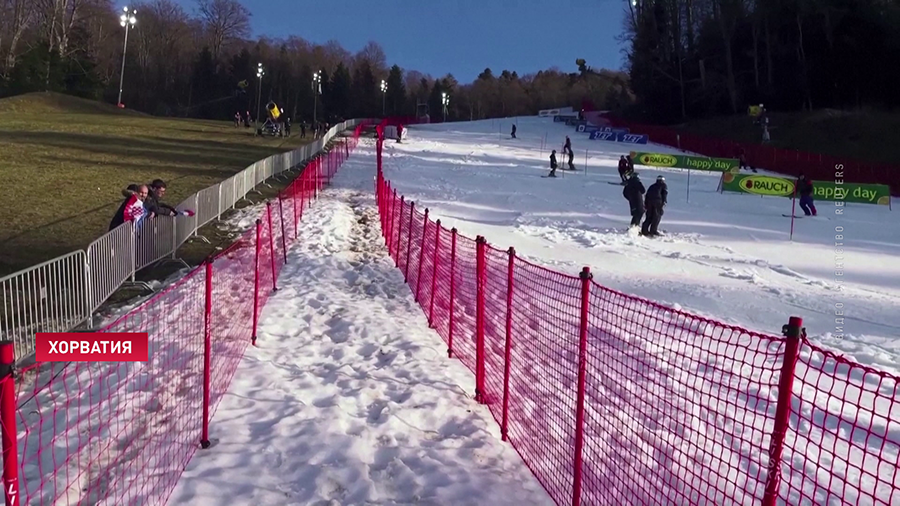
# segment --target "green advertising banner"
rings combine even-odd
[[[739,160],[730,158],[719,158],[696,156],[642,152],[631,152],[630,154],[635,164],[653,167],[678,168],[708,171],[723,172],[739,168]]]
[[[890,189],[888,185],[853,183],[836,184],[832,181],[817,181],[813,180],[813,199],[827,201],[839,201],[880,205],[890,205]],[[722,175],[722,191],[756,194],[757,195],[790,197],[794,195],[795,179],[771,176],[740,174],[736,174],[727,172]]]

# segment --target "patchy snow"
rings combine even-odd
[[[488,410],[466,395],[474,390],[473,377],[460,362],[448,358],[444,344],[425,319],[383,246],[373,192],[374,154],[371,142],[361,145],[342,168],[330,189],[305,213],[298,238],[279,277],[279,290],[268,299],[260,324],[258,347],[249,349],[209,428],[215,443],[210,449],[198,451],[178,484],[169,504],[197,505],[234,503],[268,505],[345,504],[553,504],[510,445],[499,440],[499,431]]]

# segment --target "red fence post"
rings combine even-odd
[[[303,220],[303,213],[306,208],[308,208],[309,192],[309,176],[311,172],[309,163],[304,170],[302,185],[303,187],[301,202],[300,215],[300,219]]]
[[[785,337],[785,347],[779,382],[779,389],[773,431],[770,442],[768,471],[764,498],[762,504],[764,506],[774,506],[777,501],[781,478],[781,461],[784,440],[789,424],[793,383],[795,375],[795,367],[799,351],[800,339],[802,331],[802,319],[798,317],[790,317],[788,324],[783,327],[782,332]]]
[[[253,318],[253,329],[251,343],[256,347],[259,307],[260,268],[261,248],[261,234],[262,224],[260,219],[256,219],[256,232],[254,270],[254,295]]]
[[[514,265],[516,256],[514,248],[510,247],[508,251],[509,259],[508,263],[507,284],[506,316],[505,339],[504,376],[501,432],[501,439],[505,442],[508,438],[508,416],[509,384],[511,352],[512,317]]]
[[[275,260],[276,252],[274,248],[274,238],[271,213],[271,203],[267,201],[266,205],[267,209],[267,216],[269,235],[270,252],[272,276],[273,291],[277,291],[277,285],[276,281],[277,277]]]
[[[210,400],[211,356],[211,322],[212,312],[213,264],[212,260],[207,260],[205,269],[206,277],[205,311],[204,322],[204,346],[203,379],[203,395],[201,441],[200,440],[201,448],[205,449],[210,446],[209,433]]]
[[[5,340],[0,343],[0,439],[2,439],[3,479],[5,502],[6,506],[18,506],[19,481],[18,475],[17,415],[16,413],[17,407],[16,390],[14,368],[15,362],[15,353],[14,340]]]
[[[415,295],[414,299],[416,303],[418,303],[421,286],[422,272],[422,266],[426,241],[429,210],[427,207],[424,214],[424,221],[423,225],[419,259],[417,281]]]
[[[291,189],[291,197],[293,213],[294,221],[294,235],[295,241],[298,236],[299,220],[298,216],[297,189],[297,182],[293,182],[289,188]]]
[[[458,233],[456,227],[451,230],[451,248],[450,271],[450,303],[449,325],[448,348],[448,357],[452,358],[453,346],[453,341],[455,326],[455,292],[456,286],[455,282],[457,239]]]
[[[430,299],[428,317],[429,328],[434,328],[434,305],[436,286],[438,261],[439,257],[440,243],[441,221],[439,218],[435,224],[436,229],[435,234],[435,241],[433,255],[432,278]]]
[[[413,200],[410,204],[409,222],[407,230],[407,235],[406,262],[404,268],[404,283],[408,282],[408,272],[410,260],[411,249],[412,233],[411,235],[414,219],[415,203]]]
[[[582,478],[582,461],[584,436],[583,431],[584,427],[584,412],[586,381],[587,351],[587,328],[588,324],[590,285],[592,278],[589,267],[584,267],[580,274],[581,284],[581,304],[579,338],[579,354],[576,407],[575,434],[575,447],[573,477],[573,493],[572,502],[573,506],[579,506],[581,498]]]
[[[397,238],[396,243],[396,249],[395,266],[400,269],[400,241],[402,230],[402,221],[403,215],[405,208],[405,196],[401,195],[399,202],[400,212],[398,213],[397,220],[396,234]]]
[[[482,403],[486,402],[484,394],[484,325],[485,315],[484,300],[486,269],[486,263],[485,252],[486,240],[481,236],[476,237],[476,327],[475,331],[476,351],[476,375],[475,398],[476,402]]]
[[[279,191],[278,198],[281,227],[282,234],[281,236],[282,240],[283,254],[284,264],[287,264],[287,256],[286,237],[285,230],[284,215],[282,201],[281,193]]]

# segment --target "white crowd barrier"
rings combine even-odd
[[[128,222],[100,237],[83,250],[79,250],[4,277],[0,278],[0,340],[14,341],[17,361],[34,352],[36,332],[67,332],[90,320],[93,313],[107,301],[111,295],[128,281],[134,281],[135,272],[166,258],[176,258],[177,249],[197,233],[199,229],[232,208],[254,188],[272,177],[294,168],[322,152],[329,142],[340,133],[356,127],[364,119],[353,119],[333,126],[321,138],[294,151],[277,154],[256,162],[228,179],[198,192],[176,206],[178,210],[193,209],[195,216],[157,217],[145,221],[137,227]]]

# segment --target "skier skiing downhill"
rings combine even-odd
[[[645,189],[637,173],[632,173],[623,190],[623,195],[629,203],[632,219],[629,227],[636,227],[641,225],[641,219],[644,213],[644,206],[643,197]]]
[[[551,170],[547,177],[556,177],[555,173],[557,169],[558,164],[557,163],[556,154],[556,150],[552,150],[550,157],[550,166]]]
[[[664,212],[663,210],[667,202],[667,187],[664,177],[660,175],[657,177],[656,182],[648,188],[645,197],[645,201],[646,217],[642,226],[641,235],[645,236],[654,237],[661,235],[658,230],[658,227]]]
[[[813,191],[813,185],[811,181],[807,179],[805,175],[801,173],[799,176],[797,183],[797,191],[800,195],[799,203],[806,216],[817,216],[817,211],[812,197]]]
[[[514,124],[513,123],[511,130],[511,137],[512,139],[516,139],[517,138],[516,136],[517,126]]]

